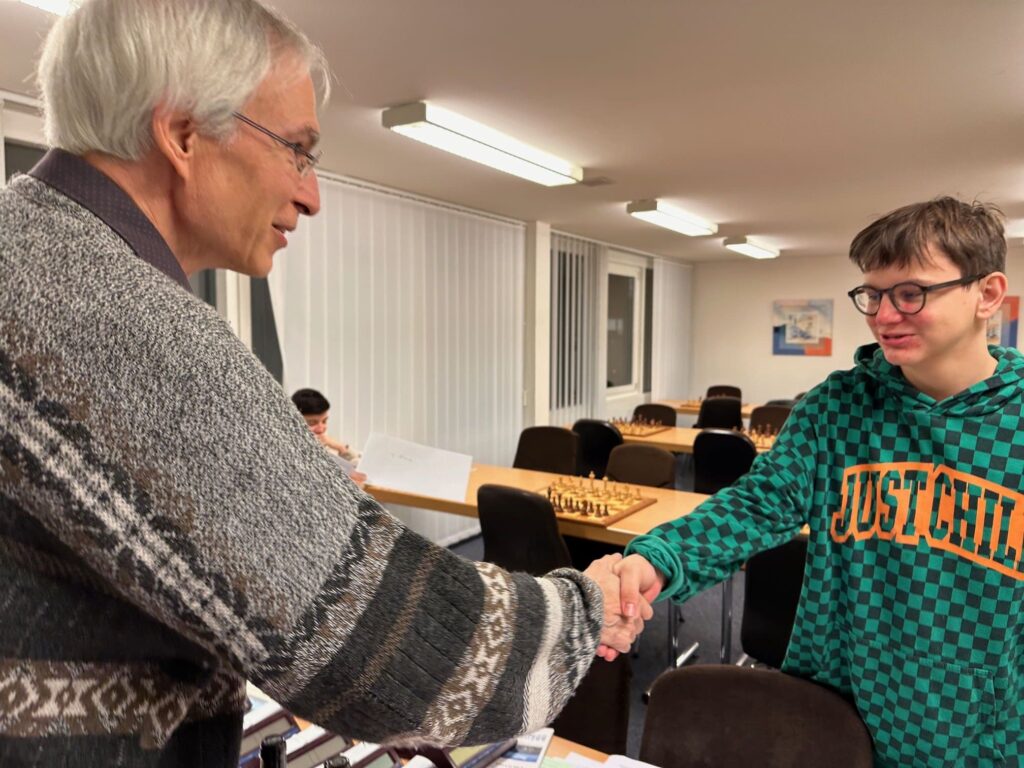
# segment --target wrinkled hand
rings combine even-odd
[[[643,629],[645,620],[649,620],[654,614],[649,602],[642,599],[634,600],[633,616],[623,616],[622,609],[623,601],[620,589],[620,578],[615,569],[624,560],[620,554],[605,556],[593,562],[583,573],[600,585],[604,598],[604,622],[596,655],[612,662],[619,654],[628,651],[636,637]]]

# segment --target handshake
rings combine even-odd
[[[604,556],[594,562],[583,572],[600,586],[604,597],[604,622],[596,654],[607,661],[612,661],[621,653],[627,652],[635,639],[643,630],[644,622],[653,616],[652,604],[664,585],[664,576],[653,567],[644,557],[635,554],[624,558],[618,554]]]

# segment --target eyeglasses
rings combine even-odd
[[[924,308],[928,293],[956,286],[965,286],[983,278],[986,274],[978,274],[950,281],[932,285],[922,285],[911,282],[899,283],[887,289],[878,289],[862,285],[848,292],[849,296],[858,310],[865,315],[874,316],[879,312],[883,295],[887,296],[896,310],[902,314],[908,315],[918,313]]]
[[[322,151],[312,153],[306,150],[299,144],[287,140],[238,112],[233,112],[233,116],[243,122],[273,139],[293,151],[295,166],[301,177],[305,177],[309,172],[319,161],[322,155]]]

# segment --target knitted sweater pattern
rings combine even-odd
[[[859,349],[856,369],[836,372],[798,402],[771,451],[757,458],[748,475],[702,504],[695,513],[634,540],[627,549],[642,553],[670,578],[665,592],[681,600],[727,577],[753,553],[790,540],[806,523],[810,529],[803,588],[783,669],[829,686],[852,698],[872,736],[878,766],[1017,766],[1024,763],[1024,563],[1024,432],[1022,425],[1024,358],[1016,349],[989,348],[997,363],[993,376],[940,402],[914,389],[874,344]]]
[[[245,678],[252,680],[291,710],[338,733],[369,740],[480,743],[535,729],[557,715],[592,661],[604,610],[599,589],[575,571],[563,570],[538,579],[458,558],[413,533],[349,481],[308,431],[291,402],[215,311],[134,255],[120,238],[89,211],[34,178],[18,177],[0,195],[0,648],[0,765],[131,766],[231,766],[237,763]]]

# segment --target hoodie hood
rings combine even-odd
[[[970,418],[984,415],[1002,409],[1009,401],[1020,399],[1024,390],[1024,356],[1018,349],[993,346],[989,347],[990,354],[997,360],[996,370],[991,376],[948,398],[938,401],[914,388],[903,375],[899,366],[894,366],[887,361],[879,344],[873,343],[859,347],[854,356],[857,371],[875,380],[883,396],[900,398],[906,408],[917,410],[928,409],[937,414]]]

